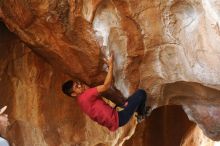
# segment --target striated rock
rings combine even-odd
[[[43,58],[38,56],[31,50],[20,40],[6,29],[1,22],[0,29],[1,34],[0,39],[0,62],[1,66],[0,71],[0,106],[8,105],[7,113],[9,116],[10,126],[8,127],[6,135],[4,135],[13,146],[29,146],[33,145],[40,146],[70,146],[81,145],[85,146],[108,145],[119,145],[124,142],[124,137],[129,137],[134,131],[136,122],[134,119],[130,121],[128,125],[123,128],[121,128],[114,133],[96,123],[83,114],[75,100],[71,98],[64,96],[60,89],[63,81],[69,78],[69,77],[47,63]]]
[[[150,96],[148,104],[155,108],[166,105],[182,105],[189,118],[196,123],[203,130],[204,134],[214,140],[220,140],[220,117],[219,113],[220,77],[220,71],[218,68],[220,65],[219,45],[220,41],[219,20],[220,16],[219,11],[220,6],[218,0],[187,0],[183,1],[175,0],[171,1],[165,0],[161,1],[127,0],[123,1],[111,0],[90,0],[73,1],[63,0],[26,1],[22,0],[2,0],[0,3],[0,17],[7,26],[9,30],[16,34],[35,54],[42,57],[55,69],[72,77],[85,82],[91,86],[101,83],[105,76],[104,68],[102,58],[107,57],[111,51],[115,55],[114,70],[114,76],[115,80],[114,85],[126,97],[138,88],[142,88],[148,91]],[[36,89],[37,84],[30,82],[37,77],[35,72],[31,73],[24,68],[25,71],[17,75],[20,78],[24,76],[27,78],[22,82],[27,82],[24,87],[17,88],[18,81],[9,82],[12,86],[16,86],[15,90],[4,95],[10,95],[14,93],[20,97],[19,93],[23,90],[28,90],[28,86],[33,86],[31,92],[38,93],[45,93]],[[49,84],[49,74],[55,74],[48,67],[36,66],[29,66],[35,70],[39,68],[48,74],[45,80],[40,78],[38,81],[44,81]],[[4,82],[15,78],[8,75]],[[30,52],[26,50],[26,52],[18,51],[16,52],[21,55]],[[14,73],[21,69],[19,68],[12,68]],[[59,86],[65,78],[59,78]],[[46,90],[48,92],[53,91],[52,87]],[[3,62],[6,62],[5,55],[3,55]],[[4,48],[3,53],[8,53]],[[4,64],[1,69],[8,65]],[[48,101],[39,100],[43,103]],[[64,96],[60,92],[59,96]],[[18,99],[14,97],[14,102]],[[17,113],[22,114],[22,110]],[[29,75],[23,73],[29,72]],[[25,81],[30,78],[31,80]]]
[[[196,126],[197,127],[193,127],[189,129],[185,137],[183,137],[182,141],[181,146],[218,146],[219,144],[218,142],[214,142],[210,139],[204,135],[200,128]]]
[[[99,47],[94,35],[93,30],[89,22],[84,19],[83,18],[73,14],[72,9],[76,6],[72,2],[62,1],[45,1],[42,3],[35,1],[28,3],[19,0],[15,6],[13,1],[2,1],[1,4],[2,17],[10,30],[17,33],[21,39],[25,42],[37,53],[45,57],[47,61],[54,65],[55,67],[60,68],[67,73],[88,83],[91,83],[91,76],[97,76],[98,80],[98,71],[99,61],[98,59],[100,54]],[[30,13],[26,19],[22,14],[27,12],[26,11]],[[16,22],[12,18],[19,15]],[[68,19],[67,15],[72,16]],[[13,13],[13,17],[9,14]]]

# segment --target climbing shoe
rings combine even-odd
[[[136,116],[138,124],[139,123],[141,123],[146,117],[150,116],[150,114],[152,110],[150,106],[146,106],[142,112],[142,114],[137,114]]]

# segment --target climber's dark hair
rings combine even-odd
[[[66,81],[64,84],[63,82],[62,89],[63,93],[71,97],[74,97],[70,95],[72,94],[71,93],[73,92],[72,86],[73,88],[73,82],[74,84],[73,80],[70,80]]]

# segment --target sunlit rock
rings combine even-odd
[[[115,56],[114,69],[114,76],[115,80],[114,85],[126,98],[138,88],[142,88],[148,91],[149,95],[148,104],[154,108],[166,105],[182,105],[189,118],[196,123],[201,128],[205,135],[214,140],[220,140],[220,117],[219,113],[220,77],[220,51],[219,47],[220,41],[220,28],[219,30],[220,6],[218,0],[188,0],[182,1],[176,0],[170,1],[166,0],[160,1],[128,0],[123,1],[111,0],[99,1],[101,0],[83,0],[79,1],[57,0],[32,1],[16,0],[2,0],[0,3],[0,16],[1,20],[11,32],[15,33],[28,47],[24,52],[20,51],[16,53],[9,53],[10,55],[17,54],[23,55],[31,52],[43,58],[43,62],[47,62],[52,66],[48,67],[35,66],[27,63],[28,57],[14,61],[15,66],[11,67],[5,63],[6,55],[2,55],[2,62],[0,73],[5,74],[5,67],[15,70],[17,78],[11,75],[4,79],[4,81],[13,80],[10,84],[15,90],[4,95],[16,94],[13,101],[17,108],[20,103],[17,97],[24,97],[22,90],[27,90],[28,97],[33,92],[37,94],[41,94],[41,92],[49,92],[53,89],[41,87],[45,90],[38,92],[37,88],[42,86],[33,83],[38,76],[39,82],[45,85],[50,83],[49,79],[54,73],[53,69],[58,69],[61,73],[85,82],[91,86],[99,84],[103,81],[106,74],[102,59],[109,56],[111,51]],[[37,123],[39,111],[34,107],[35,114],[31,115],[27,114],[27,118],[33,123]],[[38,68],[49,74],[45,79],[41,79],[37,73]],[[32,102],[37,104],[43,100],[29,99],[26,104]],[[19,109],[15,111],[23,117],[22,113],[24,109]],[[58,84],[61,84],[65,78],[60,78]],[[24,72],[17,73],[16,71],[24,68]],[[20,66],[21,63],[25,66],[29,65],[29,68]],[[22,82],[23,75],[27,78]],[[5,49],[1,48],[8,57]],[[11,114],[15,114],[11,108]],[[59,96],[64,96],[60,92]],[[10,52],[15,51],[11,48]]]
[[[193,128],[189,129],[185,136],[185,137],[182,138],[182,141],[180,146],[219,146],[218,142],[215,142],[210,139],[204,135],[200,128],[196,126],[197,127],[191,127]]]

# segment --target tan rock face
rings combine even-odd
[[[124,137],[129,137],[134,132],[136,120],[132,119],[127,126],[118,130],[114,133],[92,121],[86,116],[82,112],[74,99],[64,96],[60,89],[63,81],[69,78],[69,77],[45,62],[45,60],[38,56],[13,34],[8,31],[1,22],[0,24],[0,62],[1,66],[0,71],[0,106],[8,105],[8,108],[6,112],[9,116],[10,127],[9,125],[6,135],[4,135],[13,146],[30,146],[34,145],[39,146],[73,146],[77,145],[88,146],[95,146],[99,144],[111,146],[115,145],[119,145],[124,142]]]
[[[182,142],[180,146],[218,146],[219,144],[219,142],[215,142],[210,139],[204,135],[200,128],[196,126],[194,127],[193,127],[190,129],[188,131],[185,136],[184,138],[183,136]]]
[[[98,0],[94,0],[90,1],[86,0],[77,1],[57,0],[31,1],[17,0],[2,0],[0,3],[0,17],[10,30],[16,34],[23,41],[36,53],[41,56],[51,64],[54,68],[58,69],[62,72],[84,81],[90,85],[97,84],[104,80],[103,63],[102,58],[109,55],[112,50],[115,57],[114,68],[114,76],[115,80],[114,84],[126,97],[138,88],[144,88],[149,92],[150,96],[148,104],[155,108],[159,106],[170,104],[175,104],[182,105],[189,118],[197,123],[206,135],[214,140],[220,140],[219,126],[220,122],[219,108],[220,70],[218,69],[220,65],[219,45],[220,41],[219,21],[220,15],[219,10],[220,6],[218,0],[189,0],[181,1],[177,0],[171,1],[166,0],[158,1],[130,0],[121,1],[111,0],[102,1]],[[20,91],[27,88],[23,86],[15,89]],[[14,86],[20,83],[14,82],[10,83]],[[51,71],[45,67],[49,75]],[[153,78],[154,80],[153,84],[149,84]],[[28,77],[33,78],[31,74]],[[16,92],[12,92],[19,96]]]

